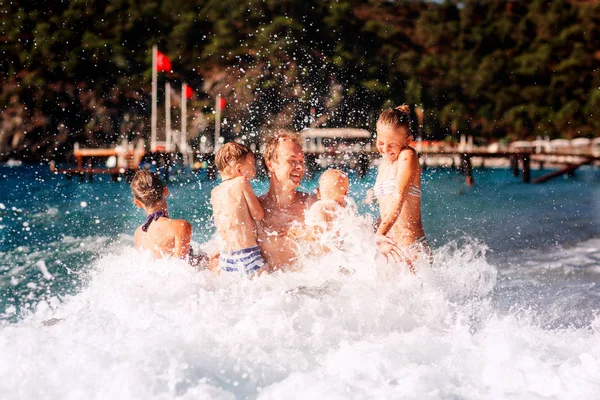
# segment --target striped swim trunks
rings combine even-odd
[[[220,270],[227,272],[242,272],[249,275],[255,272],[266,265],[266,263],[262,255],[258,246],[255,246],[230,252],[221,252],[219,259]]]

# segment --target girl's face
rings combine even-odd
[[[408,137],[409,131],[404,127],[394,128],[386,124],[377,124],[377,141],[376,145],[378,150],[383,156],[384,159],[391,162],[396,161],[402,149],[407,146],[409,142]]]

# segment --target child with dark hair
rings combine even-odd
[[[146,222],[135,230],[134,239],[135,247],[139,249],[150,250],[155,258],[170,256],[186,259],[194,266],[202,265],[205,261],[205,254],[194,258],[190,244],[192,233],[192,227],[189,222],[179,219],[169,219],[166,198],[169,190],[156,174],[147,170],[138,170],[131,181],[130,187],[134,196],[134,202],[139,208],[143,208],[147,216]]]

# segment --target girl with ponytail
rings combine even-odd
[[[379,238],[377,244],[380,251],[385,255],[390,255],[396,259],[395,249],[380,238],[385,237],[393,240],[402,250],[401,257],[408,265],[412,273],[416,272],[414,267],[418,260],[423,259],[432,264],[431,250],[424,233],[421,217],[421,170],[416,150],[409,146],[411,133],[410,128],[410,110],[408,105],[404,104],[398,107],[385,110],[381,113],[377,122],[377,148],[383,157],[379,166],[375,185],[373,189],[379,203],[380,213],[380,222],[376,232]]]

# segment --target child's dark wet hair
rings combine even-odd
[[[222,171],[236,163],[243,162],[246,157],[250,154],[253,154],[252,151],[245,146],[241,144],[234,142],[228,142],[221,147],[215,154],[215,164],[218,170],[218,171]]]
[[[150,171],[140,169],[135,174],[131,182],[130,187],[136,199],[140,201],[143,205],[148,207],[160,202],[163,198],[165,185],[158,176],[158,175]]]

